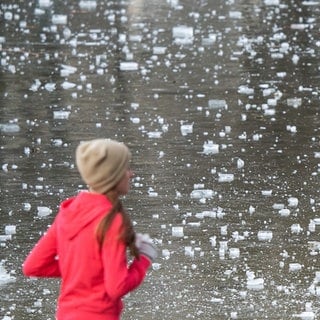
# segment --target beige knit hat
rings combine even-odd
[[[128,164],[131,157],[131,153],[125,144],[109,139],[97,139],[80,143],[76,150],[76,163],[81,176],[84,181],[93,191],[104,194],[114,188],[123,176],[128,167]]]

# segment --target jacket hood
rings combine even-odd
[[[61,231],[68,239],[72,239],[84,228],[91,222],[99,217],[103,218],[110,210],[112,206],[111,202],[108,199],[105,195],[92,193],[86,191],[82,191],[76,196],[72,198],[66,200],[61,203],[59,214],[58,226]]]

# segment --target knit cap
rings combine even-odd
[[[116,186],[123,176],[128,167],[128,164],[131,157],[131,153],[125,144],[109,139],[96,139],[80,143],[76,150],[76,163],[81,176],[85,183],[94,191],[98,193],[105,194]]]

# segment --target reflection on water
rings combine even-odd
[[[22,277],[20,265],[28,251],[52,221],[60,201],[84,187],[74,167],[74,150],[79,140],[100,137],[109,137],[124,141],[130,146],[133,154],[135,175],[132,191],[125,201],[139,231],[148,232],[157,240],[161,256],[141,289],[127,297],[123,319],[295,319],[316,319],[319,312],[319,214],[319,116],[318,55],[319,5],[318,1],[180,1],[176,0],[158,1],[39,1],[35,2],[3,1],[0,5],[0,45],[1,49],[0,98],[1,161],[0,182],[1,209],[0,254],[1,318],[6,319],[54,319],[55,302],[59,284],[58,280],[30,280]]]

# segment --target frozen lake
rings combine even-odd
[[[320,171],[319,116],[320,0],[314,0],[193,0],[60,1],[46,0],[28,1],[2,0],[0,6],[0,219],[0,320],[54,320],[55,304],[59,286],[59,280],[30,280],[22,276],[21,265],[27,253],[53,220],[60,202],[84,187],[74,166],[74,150],[80,140],[108,137],[125,142],[132,150],[135,175],[131,192],[124,201],[139,232],[148,232],[157,241],[160,255],[143,286],[126,298],[123,320],[240,319],[317,319],[320,314],[320,214],[319,175]]]

